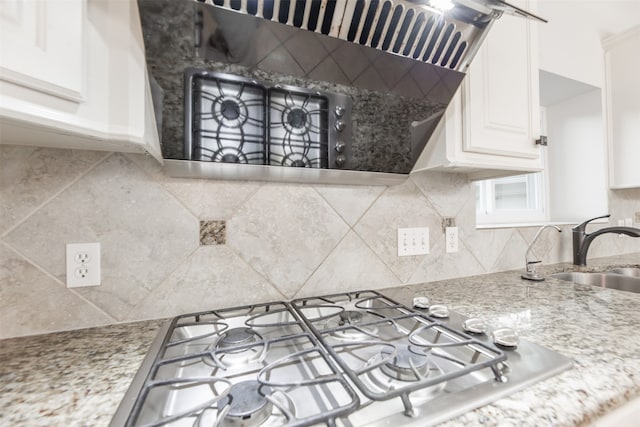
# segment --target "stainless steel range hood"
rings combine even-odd
[[[405,180],[429,139],[461,81],[467,68],[495,20],[505,13],[543,21],[534,15],[498,0],[303,0],[195,0],[195,28],[193,40],[199,60],[216,71],[235,71],[238,65],[252,74],[247,77],[262,79],[263,63],[280,60],[272,53],[282,49],[296,60],[312,53],[304,51],[305,45],[292,43],[298,33],[300,38],[316,37],[317,44],[343,46],[332,51],[327,48],[327,61],[315,57],[315,64],[339,60],[333,52],[342,51],[368,58],[382,79],[379,87],[369,79],[356,78],[347,73],[349,54],[343,54],[339,70],[317,68],[310,70],[281,69],[282,76],[290,75],[296,83],[311,81],[311,87],[332,91],[339,84],[352,99],[354,113],[353,148],[353,165],[346,169],[299,168],[202,162],[179,156],[166,156],[165,171],[170,175],[179,177],[357,184],[393,184]],[[389,84],[395,72],[413,76],[414,95],[404,82]],[[399,95],[413,101],[398,107],[387,99],[387,95]],[[278,47],[270,46],[272,58],[260,50],[270,36]],[[375,105],[357,89],[378,98]],[[388,121],[370,120],[378,113]],[[144,3],[153,4],[151,0],[139,0],[141,7]],[[379,111],[387,106],[398,111]],[[326,81],[330,87],[318,86]],[[341,78],[332,80],[338,72]],[[420,123],[417,128],[410,123]]]

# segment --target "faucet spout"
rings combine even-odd
[[[530,260],[529,256],[535,243],[538,239],[544,229],[549,228],[554,228],[559,232],[563,232],[558,226],[552,225],[543,225],[538,231],[531,242],[525,254],[526,272],[520,277],[527,280],[538,281],[544,281],[544,277],[537,273],[533,265],[542,262],[537,260]]]
[[[572,229],[573,233],[573,265],[586,266],[586,259],[589,248],[594,239],[601,235],[610,233],[627,235],[631,237],[640,237],[640,228],[619,226],[615,227],[608,227],[600,229],[588,234],[586,232],[586,225],[595,219],[606,218],[611,215],[607,215],[588,220],[577,226]]]

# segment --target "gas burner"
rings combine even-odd
[[[311,127],[310,112],[303,107],[294,106],[285,108],[282,112],[282,117],[281,121],[287,131],[297,135],[306,134]]]
[[[262,340],[262,336],[250,328],[244,327],[239,328],[232,328],[222,333],[220,338],[216,344],[217,348],[224,349],[232,347],[235,347],[247,344],[255,343]],[[238,351],[243,351],[242,349]]]
[[[428,377],[430,367],[429,358],[425,353],[413,348],[412,346],[398,348],[396,356],[390,361],[381,366],[381,371],[390,377],[402,381],[415,381]],[[390,353],[385,353],[385,349],[383,356],[388,357]]]
[[[299,167],[312,167],[312,161],[305,156],[304,154],[300,153],[292,153],[285,156],[282,161],[282,166]]]
[[[360,341],[376,338],[378,333],[378,329],[375,325],[365,326],[360,326],[360,324],[364,323],[366,318],[366,314],[356,310],[345,310],[328,320],[326,324],[326,328],[331,329],[338,329],[331,333],[334,337],[345,340]]]
[[[272,393],[271,387],[261,384],[257,381],[249,380],[233,384],[229,390],[229,394],[219,401],[218,406],[220,412],[226,412],[221,425],[227,427],[255,427],[261,425],[271,416],[273,408],[272,402],[266,397]]]
[[[236,367],[257,362],[263,359],[267,351],[267,346],[261,335],[250,328],[244,327],[239,327],[226,330],[221,334],[219,339],[214,343],[210,349],[214,367],[219,368],[226,369],[230,367]],[[204,358],[206,363],[211,364],[208,358]]]
[[[215,99],[212,105],[212,113],[214,118],[220,125],[231,128],[240,128],[245,124],[249,117],[247,105],[241,99],[234,97],[228,97],[223,95]]]
[[[241,163],[245,164],[249,162],[248,161],[246,155],[239,149],[235,147],[223,147],[214,153],[212,157],[212,161],[218,162],[231,163]]]

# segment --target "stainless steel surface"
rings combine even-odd
[[[625,267],[621,268],[618,268],[612,269],[607,272],[611,273],[618,274],[625,276],[640,278],[640,268],[632,267]]]
[[[576,272],[564,272],[552,274],[551,277],[557,279],[583,285],[588,285],[611,289],[620,290],[629,292],[640,293],[640,277],[628,276],[612,272],[598,273]]]
[[[409,175],[374,172],[353,171],[334,169],[301,168],[281,167],[273,167],[262,165],[247,165],[164,159],[163,171],[169,176],[181,178],[240,180],[262,180],[288,182],[338,184],[367,185],[393,185],[400,184],[406,181]]]
[[[535,271],[534,265],[542,261],[536,260],[530,260],[530,255],[532,251],[534,245],[538,239],[543,230],[547,228],[554,228],[559,232],[563,232],[558,226],[552,225],[545,225],[540,227],[529,245],[527,250],[525,254],[525,265],[526,269],[525,273],[520,276],[524,279],[534,281],[544,281],[544,277],[539,274]]]
[[[600,229],[588,234],[586,232],[586,226],[591,222],[598,219],[608,218],[611,215],[609,214],[589,219],[578,225],[573,228],[573,265],[586,266],[586,260],[589,248],[594,239],[599,236],[604,234],[611,233],[622,234],[637,238],[640,237],[640,228],[626,227],[609,227]]]
[[[255,427],[323,425],[339,427],[431,426],[488,403],[570,367],[571,361],[556,353],[522,339],[517,349],[501,351],[485,336],[470,337],[459,330],[464,318],[453,312],[448,319],[437,321],[401,305],[372,290],[297,300],[290,303],[272,303],[179,316],[166,325],[158,336],[110,425],[213,425]]]
[[[184,109],[185,115],[184,149],[186,160],[295,167],[322,168],[338,168],[347,167],[351,153],[351,129],[349,125],[351,106],[350,98],[346,95],[279,84],[201,69],[191,68],[185,71],[184,97],[185,101]],[[337,107],[341,112],[340,118],[332,113]],[[339,145],[341,151],[334,150]]]
[[[451,10],[444,12],[435,9],[424,3],[420,4],[404,0],[386,0],[378,2],[361,2],[340,0],[333,2],[323,2],[322,7],[314,7],[314,2],[270,2],[258,0],[253,10],[246,5],[233,9],[230,0],[224,0],[222,5],[212,0],[205,0],[206,5],[225,9],[325,35],[402,56],[414,60],[432,63],[438,66],[456,70],[466,69],[484,36],[484,32],[489,28],[493,20],[503,13],[497,9],[482,7],[479,2],[464,4],[460,2]],[[241,63],[253,51],[248,43],[242,43],[239,36],[256,30],[252,25],[228,25],[220,24],[221,32],[205,31],[196,38],[201,41],[199,48],[204,57],[211,46],[223,47]]]

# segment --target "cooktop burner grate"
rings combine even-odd
[[[185,153],[187,159],[220,163],[234,163],[314,168],[346,167],[350,156],[349,129],[350,100],[347,96],[316,90],[312,90],[248,79],[244,77],[196,69],[188,69],[185,73]]]

